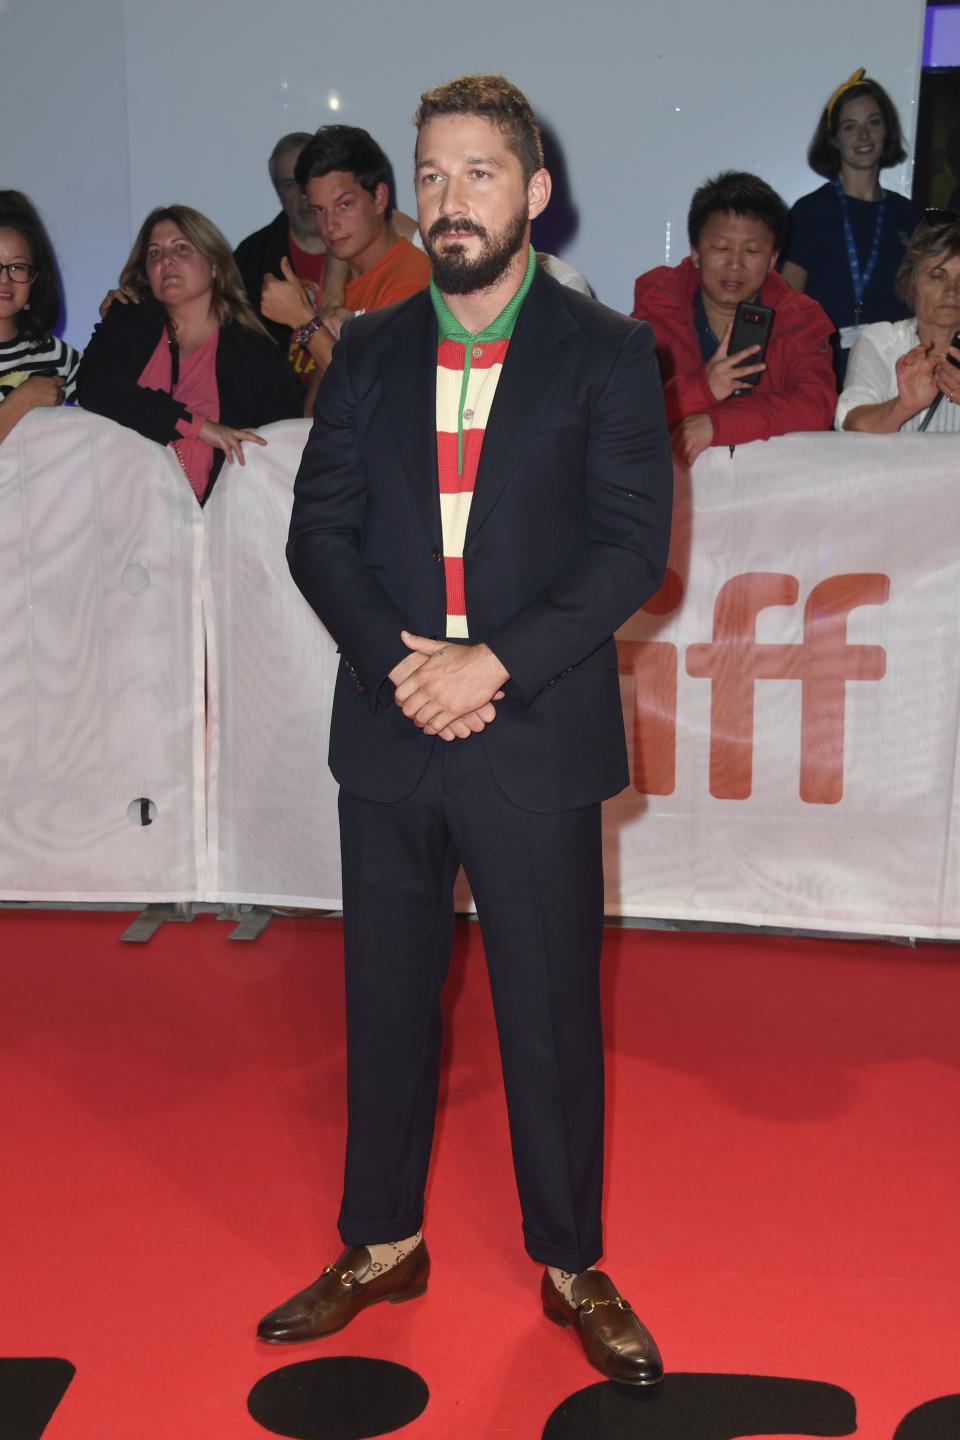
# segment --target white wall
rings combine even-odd
[[[312,0],[81,0],[0,0],[3,130],[18,141],[4,146],[3,182],[26,188],[47,216],[61,260],[69,299],[68,337],[82,345],[95,317],[95,303],[114,278],[140,219],[152,205],[183,200],[209,213],[234,243],[276,213],[265,161],[278,135],[336,120],[368,127],[394,160],[401,208],[411,209],[412,113],[422,90],[465,71],[500,69],[524,89],[562,148],[574,210],[573,231],[557,245],[607,303],[629,311],[635,275],[686,253],[685,217],[691,191],[707,174],[726,167],[755,170],[791,201],[820,182],[805,166],[805,150],[820,108],[833,88],[861,63],[890,89],[911,137],[915,122],[925,0],[876,0],[869,11],[812,0],[800,8],[786,0],[648,0],[629,8],[620,0],[597,0],[587,7],[491,0],[470,11],[427,0],[392,6],[322,6]],[[910,191],[910,164],[887,177],[889,187]],[[572,228],[554,222],[549,238]]]
[[[0,0],[0,187],[24,190],[39,208],[48,227],[61,270],[67,305],[65,334],[80,347],[90,335],[105,276],[116,274],[131,245],[124,28],[125,0]]]

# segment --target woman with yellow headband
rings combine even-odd
[[[879,184],[880,170],[900,164],[906,157],[897,110],[884,88],[859,69],[834,91],[824,108],[808,150],[808,164],[828,182],[796,202],[791,211],[790,239],[782,269],[783,278],[794,288],[818,300],[838,329],[837,370],[842,382],[849,352],[864,324],[901,318],[906,314],[895,290],[895,275],[919,216],[912,202],[897,192],[885,190]]]

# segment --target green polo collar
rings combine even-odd
[[[472,347],[476,344],[510,339],[519,313],[532,283],[536,268],[536,256],[531,244],[529,248],[526,270],[521,284],[501,311],[487,327],[477,333],[466,330],[451,312],[433,278],[429,285],[430,297],[436,314],[440,341],[448,340],[464,345],[464,363],[458,410],[457,451],[459,476],[463,474],[463,414],[471,370]]]
[[[429,286],[431,300],[437,317],[440,340],[449,340],[466,345],[508,339],[512,336],[517,317],[532,283],[536,268],[536,256],[531,244],[529,248],[526,270],[520,285],[506,305],[486,328],[476,333],[466,330],[451,312],[432,276]]]

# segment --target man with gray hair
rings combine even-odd
[[[303,148],[313,138],[309,132],[293,132],[279,138],[269,158],[270,177],[283,209],[269,224],[245,238],[235,249],[235,258],[250,301],[269,333],[287,353],[297,377],[306,382],[314,366],[308,352],[293,343],[290,327],[273,319],[260,308],[265,277],[282,277],[284,259],[318,305],[323,292],[327,259],[326,248],[318,230],[315,217],[294,177],[296,163]]]

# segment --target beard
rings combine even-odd
[[[493,235],[483,227],[469,220],[456,221],[441,217],[423,237],[424,248],[433,266],[433,277],[440,291],[447,294],[462,295],[490,288],[502,278],[512,260],[525,245],[528,215],[525,205],[500,231]],[[475,259],[469,259],[464,247],[455,245],[441,249],[437,243],[443,235],[475,235],[481,242],[481,250]]]

